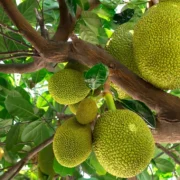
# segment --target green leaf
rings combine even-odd
[[[123,3],[123,0],[100,0],[101,3],[109,8],[114,9],[120,4]]]
[[[148,172],[147,171],[147,167],[144,171],[137,175],[138,180],[148,180],[152,179],[151,174],[150,176]]]
[[[3,135],[9,131],[12,125],[12,119],[3,119],[1,120],[0,118],[0,136]],[[0,112],[1,114],[1,110]]]
[[[75,0],[65,0],[66,4],[71,15],[74,17],[76,16],[76,13],[77,5]]]
[[[28,119],[30,117],[34,117],[34,113],[32,103],[31,105],[28,101],[21,97],[16,97],[10,96],[8,95],[5,101],[5,104],[6,108],[11,115],[14,116],[18,116],[20,118],[26,118]]]
[[[84,10],[88,10],[90,6],[89,5],[89,1],[87,0],[76,0],[77,4]]]
[[[36,20],[36,18],[34,10],[36,8],[38,8],[38,4],[36,0],[28,0],[24,1],[18,5],[18,9],[21,13],[26,19],[27,20],[30,22],[35,22]]]
[[[32,77],[32,81],[36,84],[43,80],[45,77],[47,73],[47,70],[46,69],[42,69],[33,73],[31,73]]]
[[[30,101],[30,97],[29,93],[25,91],[22,87],[19,86],[15,88],[16,91],[20,93],[23,98],[29,102]]]
[[[96,89],[105,83],[107,79],[109,74],[108,67],[101,63],[100,63],[98,64],[97,64],[91,68],[86,72],[84,73],[85,81],[86,82],[88,87],[94,90]]]
[[[36,104],[38,108],[40,108],[44,107],[49,106],[49,103],[52,102],[52,98],[50,94],[49,95],[49,91],[48,93],[47,91],[43,93],[39,96],[38,96]]]
[[[101,165],[98,161],[94,153],[92,153],[90,157],[90,163],[94,168],[95,169],[97,174],[100,175],[105,175],[106,173],[106,171]]]
[[[81,39],[88,42],[92,44],[96,44],[95,45],[99,44],[99,41],[97,37],[92,30],[85,26],[81,24],[79,27],[80,28],[79,31],[80,31],[79,34]]]
[[[23,142],[33,141],[36,144],[34,145],[38,145],[48,138],[50,137],[50,135],[49,131],[47,127],[43,122],[39,121],[35,121],[33,122],[26,126],[27,127],[23,130],[21,138]]]
[[[55,159],[57,158],[54,158],[54,162],[53,165],[54,171],[58,174],[63,177],[70,176],[72,176],[75,170],[75,168],[71,168],[65,167],[58,163],[59,162]]]
[[[173,172],[175,168],[175,165],[174,165],[169,161],[166,159],[158,158],[154,160],[155,162],[155,164],[158,169],[159,170],[164,173]]]
[[[81,16],[87,26],[88,27],[94,32],[96,36],[100,33],[98,33],[98,28],[101,27],[101,23],[100,19],[97,14],[94,13],[90,11],[86,11],[82,12]]]
[[[136,100],[131,100],[121,99],[120,101],[123,107],[124,107],[132,111],[133,111],[143,118],[148,125],[152,127],[150,128],[155,128],[156,126],[156,122],[155,117],[153,113],[143,102]]]
[[[6,139],[6,148],[9,152],[9,150],[16,151],[21,150],[24,145],[20,143],[22,142],[21,139],[21,135],[23,130],[25,126],[25,124],[22,124],[18,123],[13,126],[12,127],[8,133]]]

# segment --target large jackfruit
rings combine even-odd
[[[161,0],[159,4],[150,8],[147,12],[139,21],[135,27],[134,32],[133,40],[134,54],[137,66],[140,72],[140,76],[155,86],[162,89],[173,89],[180,88],[180,72],[179,74],[180,66],[180,21],[178,20],[180,16],[180,0]]]
[[[75,117],[72,117],[64,122],[57,130],[54,137],[53,144],[53,148],[55,156],[58,162],[62,165],[66,167],[74,167],[78,165],[87,159],[92,150],[92,138],[90,125],[82,125],[76,121]]]
[[[107,51],[124,65],[130,70],[137,74],[138,74],[138,72],[135,61],[134,62],[133,47],[133,43],[132,43],[134,31],[135,22],[128,22],[121,25],[116,29],[111,38],[107,44],[106,49]],[[114,85],[112,85],[114,89],[115,88],[117,90],[119,98],[124,99],[129,98],[131,97],[120,88]]]
[[[52,143],[51,145],[49,145],[42,150],[38,153],[38,164],[41,172],[47,175],[52,176],[55,174],[53,167],[54,155],[52,147]]]
[[[75,70],[69,69],[65,69],[61,71],[60,71],[53,75],[49,81],[48,85],[49,91],[52,96],[58,103],[63,104],[72,104],[76,103],[80,101],[86,97],[90,90],[86,85],[84,81],[83,75],[82,73]]]
[[[138,115],[131,111],[127,110],[117,110],[115,111],[108,111],[103,114],[96,122],[93,134],[94,141],[93,145],[96,156],[101,165],[103,166],[106,171],[115,176],[126,178],[130,177],[135,176],[145,169],[148,164],[153,156],[154,152],[154,147],[155,147],[153,138],[151,133],[145,122]]]
[[[98,110],[96,103],[92,98],[87,98],[83,100],[79,103],[76,114],[77,121],[82,124],[87,124],[91,122],[96,118]]]

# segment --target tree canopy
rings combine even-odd
[[[66,104],[61,104],[55,101],[48,89],[48,83],[50,78],[56,73],[69,66],[74,69],[82,67],[86,84],[91,90],[91,96],[96,99],[98,107],[98,117],[113,104],[105,104],[106,99],[105,94],[110,92],[113,96],[117,109],[128,109],[136,113],[143,118],[151,130],[153,136],[156,143],[156,147],[154,157],[144,171],[135,177],[129,179],[147,180],[151,180],[177,179],[180,175],[180,98],[180,89],[165,91],[157,88],[139,77],[106,51],[106,46],[114,31],[121,25],[130,21],[137,22],[149,8],[150,8],[159,2],[155,0],[99,0],[0,0],[0,179],[5,180],[12,179],[16,180],[25,179],[40,179],[38,172],[39,165],[38,160],[38,153],[53,142],[53,138],[57,128],[67,119],[74,116],[72,109]],[[73,168],[63,167],[54,157],[52,167],[55,173],[54,177],[48,177],[44,175],[43,179],[83,180],[87,179],[96,180],[123,180],[123,178],[113,176],[104,169],[98,161],[93,151],[86,160],[78,166]],[[131,98],[129,99],[119,99],[116,88],[110,87],[111,83],[123,89]],[[94,123],[91,124],[93,130]]]

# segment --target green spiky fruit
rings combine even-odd
[[[43,173],[47,175],[53,176],[55,173],[53,169],[54,154],[53,152],[52,145],[53,144],[49,145],[42,150],[38,153],[38,164],[41,171]]]
[[[134,60],[133,49],[133,44],[132,40],[133,40],[134,29],[135,23],[133,22],[128,22],[121,25],[116,29],[111,38],[107,44],[106,48],[108,52],[118,60],[129,69],[135,73],[138,74],[137,68]],[[113,87],[115,86],[118,93],[119,98],[122,99],[130,98],[130,96],[119,87],[118,87],[114,85]]]
[[[74,114],[76,114],[78,107],[79,103],[75,103],[77,104],[70,104],[69,107],[70,111]]]
[[[145,169],[149,163],[153,156],[154,152],[154,147],[155,147],[153,138],[151,133],[145,122],[138,115],[131,111],[127,110],[118,110],[114,111],[107,111],[98,119],[94,129],[93,135],[94,143],[93,142],[94,151],[98,160],[105,170],[111,174],[119,177],[126,178],[135,176]]]
[[[98,109],[96,103],[93,99],[89,98],[85,98],[87,99],[82,100],[78,106],[76,114],[77,121],[82,124],[87,124],[91,122],[96,118]]]
[[[48,87],[49,89],[49,91],[52,96],[58,103],[63,104],[74,104],[80,101],[86,97],[90,90],[86,85],[84,81],[83,75],[82,73],[75,70],[69,69],[65,69],[61,71],[60,71],[53,75],[49,81]]]
[[[82,125],[76,121],[75,117],[72,117],[64,122],[57,130],[54,137],[53,144],[53,148],[55,156],[58,162],[62,165],[66,167],[74,167],[80,164],[87,159],[92,150],[92,138],[90,125]]]
[[[133,40],[134,54],[137,66],[141,76],[143,78],[155,86],[162,89],[173,89],[180,88],[180,72],[179,74],[180,66],[180,22],[176,20],[180,18],[180,0],[161,0],[160,3],[150,8],[147,12],[139,21],[136,26],[134,30],[134,36]]]

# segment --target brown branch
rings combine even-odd
[[[36,32],[29,23],[22,15],[18,10],[13,1],[11,0],[2,0],[4,1],[0,1],[0,5],[2,6],[7,14],[19,30],[20,33],[35,47],[37,51],[42,52],[42,51],[46,51],[47,40],[45,39]]]
[[[42,59],[36,58],[37,59],[33,62],[25,64],[0,64],[0,72],[7,73],[20,73],[20,74],[33,72],[41,69],[46,67],[46,64]]]
[[[25,158],[21,159],[18,163],[13,166],[0,177],[1,180],[6,180],[11,179],[15,176],[17,175],[17,174],[26,163],[35,155],[40,151],[50,144],[51,144],[53,140],[53,136],[51,137],[33,149],[29,152]]]
[[[156,147],[160,149],[165,153],[172,159],[173,159],[174,162],[180,165],[180,160],[178,160],[174,154],[160,144],[158,143],[156,143]]]
[[[75,25],[75,20],[68,11],[68,10],[65,0],[58,0],[59,6],[60,16],[60,20],[59,25],[56,32],[53,37],[52,39],[55,41],[67,41],[67,40],[69,36],[73,30]]]

